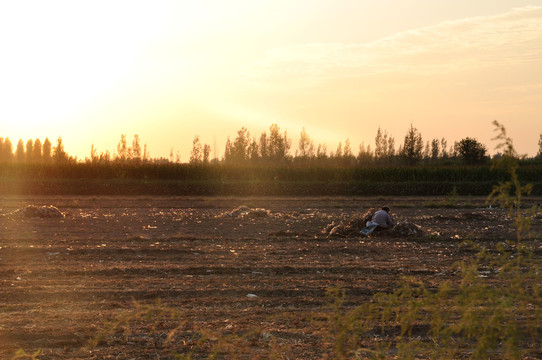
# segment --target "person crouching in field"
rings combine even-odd
[[[387,230],[393,228],[395,224],[393,218],[389,215],[390,211],[391,211],[389,207],[386,206],[382,208],[383,209],[377,211],[373,216],[372,221],[378,224],[374,230],[375,231],[380,231]]]

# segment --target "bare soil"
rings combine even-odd
[[[394,290],[405,276],[414,276],[434,287],[446,280],[457,281],[458,274],[451,268],[454,262],[474,256],[474,252],[458,248],[462,240],[471,239],[489,247],[514,237],[514,231],[504,209],[489,208],[481,198],[459,199],[456,208],[427,207],[439,203],[439,198],[327,198],[146,197],[3,197],[0,203],[0,359],[11,359],[19,348],[29,353],[41,350],[39,359],[170,359],[172,352],[183,353],[194,347],[196,330],[221,334],[242,334],[254,328],[266,335],[255,338],[252,345],[254,352],[272,336],[286,359],[316,359],[328,356],[324,335],[310,320],[310,315],[324,309],[326,288],[337,287],[345,288],[349,307],[370,300],[373,293]],[[389,205],[396,220],[416,223],[423,231],[423,236],[403,238],[380,234],[367,237],[329,237],[321,231],[332,222],[347,221],[371,208]],[[150,335],[150,327],[141,322],[132,324],[131,334],[110,336],[91,348],[87,343],[110,321],[135,309],[137,304],[156,304],[157,300],[183,314],[178,335],[168,344],[164,339],[173,324],[165,320],[157,325],[157,335]],[[28,205],[54,205],[66,215],[59,219],[7,215]],[[537,250],[534,255],[542,259],[541,220],[534,218],[531,236],[526,239]],[[268,210],[256,216],[234,217],[231,211],[241,205]],[[541,203],[540,199],[528,199],[526,205]]]

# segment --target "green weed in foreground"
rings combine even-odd
[[[415,279],[405,279],[403,286],[391,294],[380,293],[375,295],[371,301],[351,310],[343,310],[342,304],[344,295],[337,289],[329,291],[331,310],[328,314],[330,343],[334,344],[333,352],[336,359],[384,359],[389,358],[412,359],[454,359],[467,357],[473,359],[522,359],[526,357],[539,358],[542,354],[542,296],[540,278],[542,274],[542,267],[539,260],[534,259],[532,249],[522,243],[522,236],[529,231],[531,220],[540,209],[534,208],[524,212],[521,208],[522,195],[529,194],[531,187],[521,185],[517,176],[518,157],[502,126],[495,123],[500,134],[496,138],[503,141],[504,156],[497,166],[506,166],[511,179],[496,186],[487,200],[507,207],[516,227],[516,239],[499,245],[493,252],[477,246],[473,242],[462,245],[476,247],[478,251],[474,259],[455,264],[461,276],[458,283],[447,281],[434,290]]]
[[[26,353],[24,350],[20,349],[19,349],[12,358],[12,360],[17,360],[21,359],[28,360],[37,360],[39,359],[39,355],[41,352],[41,350],[37,350],[37,351],[31,354]]]
[[[134,308],[125,312],[105,324],[102,331],[93,338],[88,346],[94,348],[105,343],[116,343],[125,344],[129,342],[139,342],[138,346],[140,350],[154,353],[154,358],[172,358],[186,360],[196,358],[215,359],[219,358],[236,359],[240,358],[261,359],[278,359],[281,347],[270,334],[256,330],[247,330],[240,333],[234,333],[228,330],[216,331],[199,326],[185,314],[177,309],[163,304],[159,299],[155,304],[145,305],[134,302]]]

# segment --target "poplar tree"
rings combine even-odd
[[[25,158],[25,148],[24,143],[22,139],[19,139],[19,140],[16,147],[15,155],[15,159],[16,161],[21,163],[24,162]]]
[[[34,140],[31,139],[27,140],[25,149],[26,159],[27,162],[31,162],[32,161],[33,147],[33,141]]]
[[[311,158],[314,157],[314,145],[312,140],[311,140],[304,127],[303,127],[300,135],[300,139],[298,144],[299,152],[299,157],[307,159],[307,158]]]
[[[31,158],[33,162],[38,163],[42,161],[42,144],[40,139],[39,138],[35,140],[33,145],[32,154]]]
[[[57,143],[53,150],[53,159],[55,163],[61,163],[67,161],[68,159],[66,152],[64,151],[64,147],[63,142],[61,137],[57,137]]]
[[[189,162],[192,164],[197,164],[202,162],[203,160],[203,156],[202,152],[203,152],[202,146],[198,135],[196,135],[193,140],[192,148]]]
[[[12,160],[13,158],[13,146],[11,140],[7,137],[3,140],[0,155],[0,160],[4,162],[8,162]]]
[[[410,128],[405,136],[401,154],[406,164],[410,166],[416,165],[422,158],[423,152],[423,144],[422,137],[419,131],[411,124]]]

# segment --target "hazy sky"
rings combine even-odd
[[[475,137],[494,151],[492,120],[503,122],[520,153],[536,154],[542,127],[542,1],[504,0],[311,0],[83,1],[21,1],[0,1],[0,137],[9,137],[15,145],[18,139],[63,137],[66,151],[83,159],[89,156],[92,143],[99,151],[114,151],[122,133],[130,140],[137,133],[153,157],[168,157],[171,149],[187,162],[195,134],[221,156],[227,136],[233,138],[244,125],[256,139],[275,122],[290,135],[294,153],[303,126],[315,143],[325,143],[331,152],[348,138],[355,154],[360,143],[373,146],[378,126],[393,136],[398,147],[411,124],[419,129],[425,141],[445,137],[449,145],[465,137]]]

